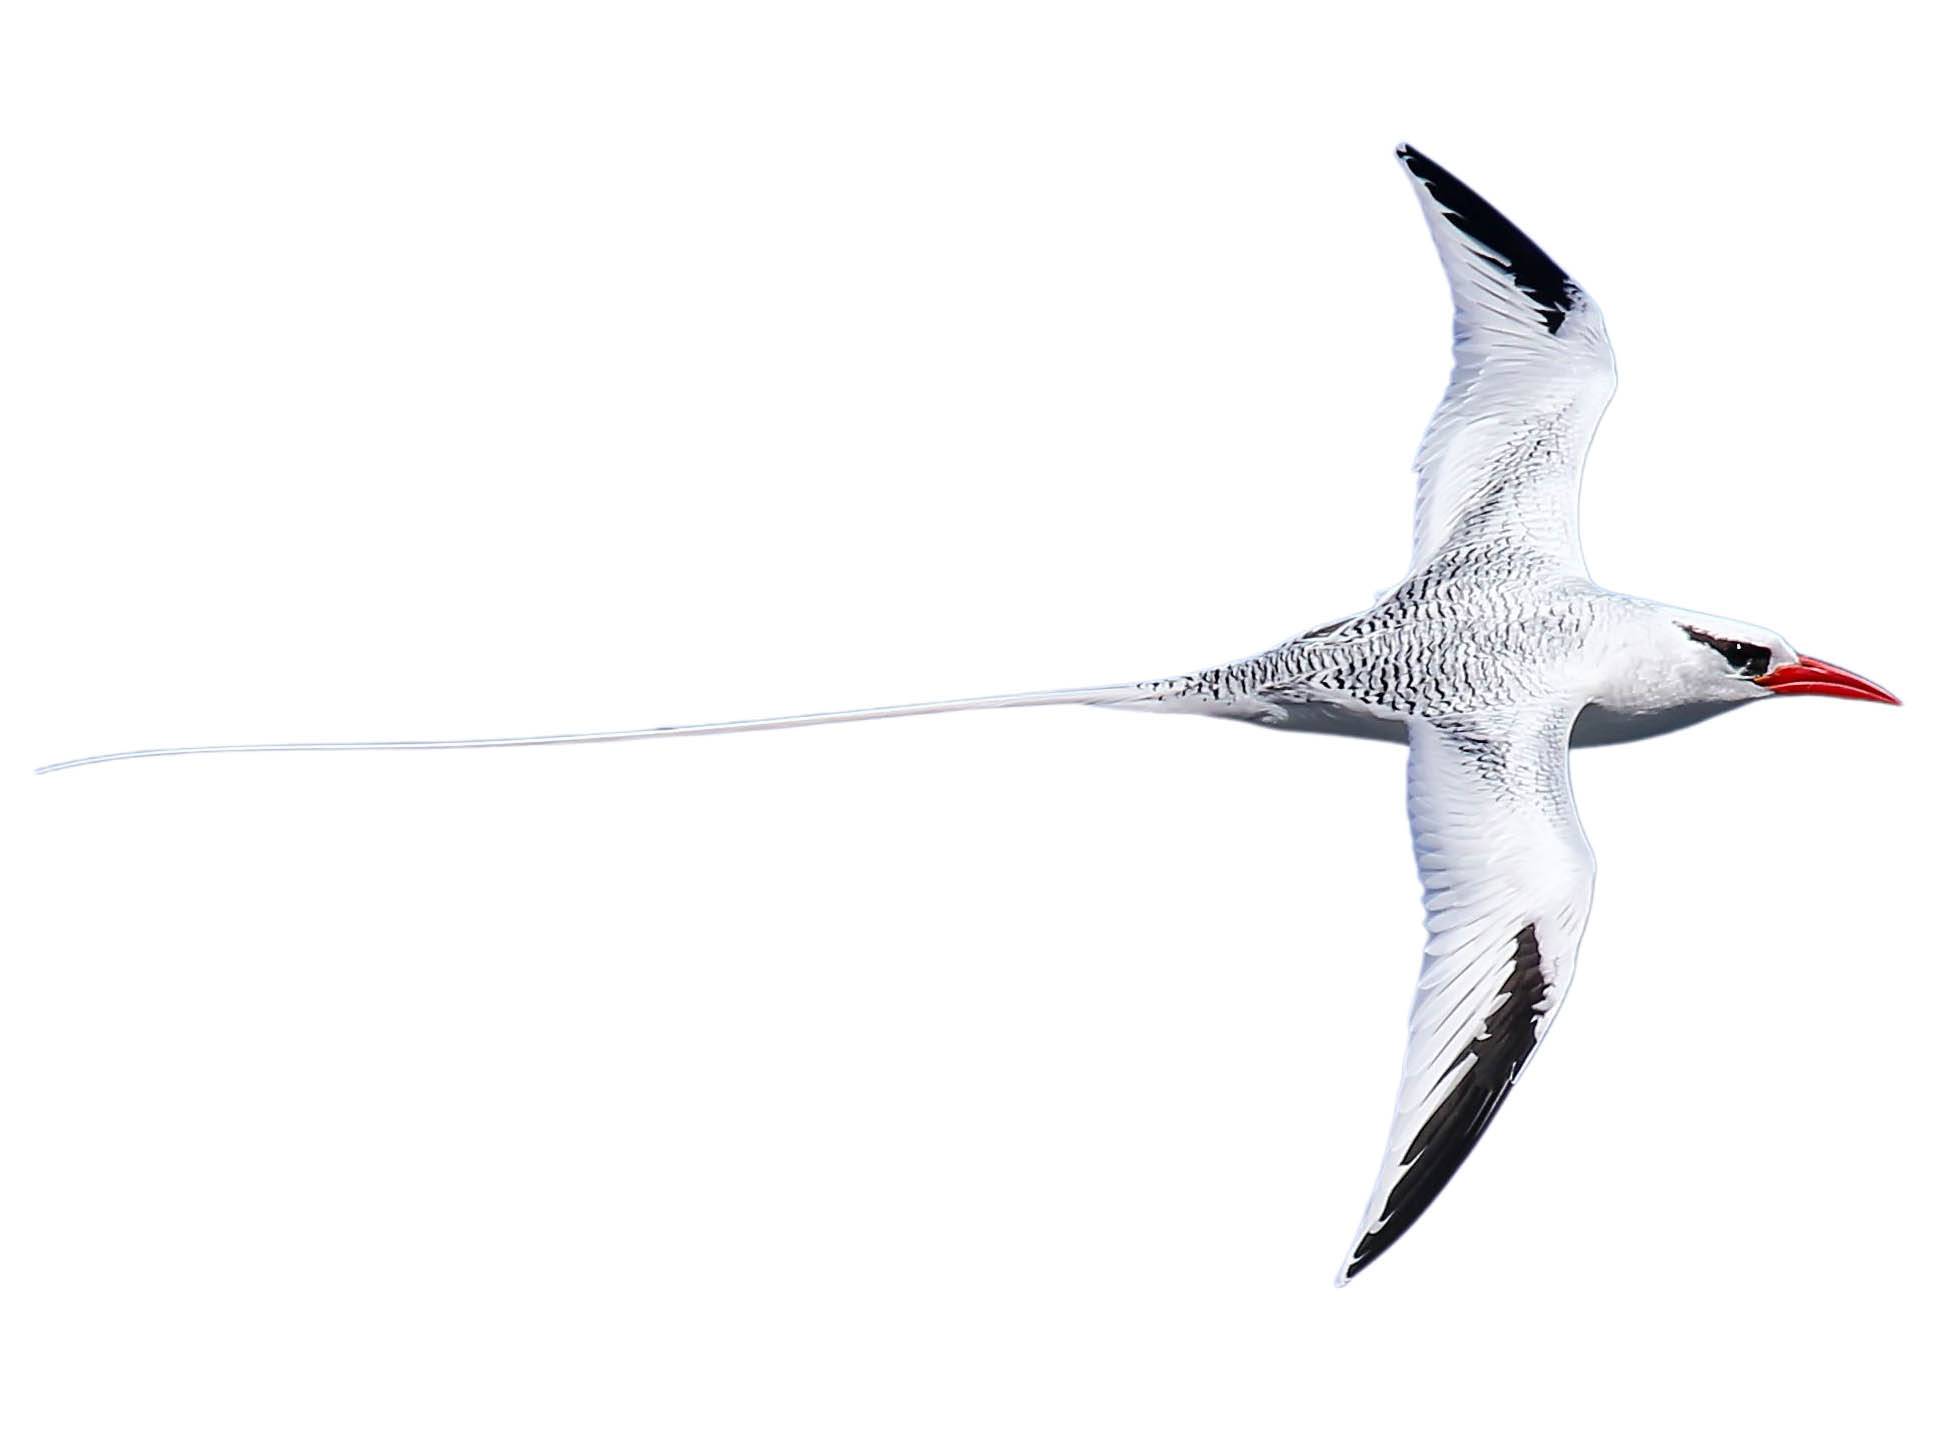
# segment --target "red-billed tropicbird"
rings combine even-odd
[[[1773,630],[1605,590],[1588,576],[1577,536],[1577,495],[1584,457],[1617,378],[1600,308],[1538,245],[1468,187],[1416,149],[1399,149],[1453,290],[1455,372],[1418,451],[1413,555],[1407,577],[1367,610],[1320,626],[1259,655],[1201,672],[1123,686],[1002,696],[714,724],[520,738],[224,745],[120,752],[52,764],[42,772],[120,759],[218,752],[479,748],[611,741],[749,731],[974,709],[1075,703],[1224,715],[1284,729],[1378,736],[1409,743],[1408,802],[1428,928],[1398,1103],[1380,1172],[1339,1283],[1364,1270],[1416,1221],[1471,1152],[1547,1031],[1570,983],[1590,901],[1595,863],[1576,814],[1568,772],[1568,747],[1647,737],[1768,696],[1816,694],[1895,704],[1897,698],[1864,678],[1796,651]]]

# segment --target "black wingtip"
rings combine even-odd
[[[1400,1239],[1441,1193],[1481,1139],[1534,1051],[1551,987],[1535,925],[1529,922],[1515,935],[1510,972],[1500,987],[1501,1000],[1485,1018],[1455,1070],[1464,1066],[1460,1080],[1421,1126],[1400,1161],[1404,1169],[1380,1210],[1381,1222],[1365,1232],[1340,1274],[1339,1285],[1348,1283]]]
[[[1350,1284],[1387,1249],[1395,1238],[1383,1237],[1380,1233],[1381,1228],[1375,1227],[1364,1232],[1339,1271],[1336,1280],[1336,1286],[1343,1287]]]
[[[1409,144],[1401,143],[1394,153],[1452,224],[1500,262],[1516,286],[1534,302],[1549,333],[1557,332],[1578,297],[1578,289],[1554,260],[1517,226],[1452,173]]]
[[[1392,1239],[1381,1239],[1376,1232],[1369,1232],[1363,1237],[1338,1275],[1336,1284],[1341,1287],[1349,1285],[1392,1244]]]

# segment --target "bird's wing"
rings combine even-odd
[[[1428,939],[1414,1003],[1402,1083],[1385,1157],[1354,1248],[1339,1276],[1341,1285],[1374,1261],[1419,1218],[1472,1151],[1547,1030],[1570,981],[1591,898],[1594,864],[1575,812],[1568,772],[1568,746],[1575,706],[1419,723],[1411,726],[1408,795],[1416,858],[1424,890]]]
[[[1454,373],[1416,455],[1419,478],[1412,568],[1416,571],[1452,545],[1499,540],[1533,548],[1568,569],[1585,573],[1577,532],[1577,500],[1581,468],[1596,427],[1615,389],[1615,368],[1601,313],[1590,297],[1522,231],[1458,179],[1416,150],[1401,146],[1398,155],[1413,181],[1450,283],[1454,302]]]

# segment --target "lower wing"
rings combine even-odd
[[[1592,893],[1594,860],[1575,814],[1566,756],[1576,711],[1571,707],[1415,723],[1411,728],[1408,797],[1418,869],[1425,892],[1427,944],[1413,1009],[1401,1088],[1385,1156],[1352,1253],[1338,1275],[1341,1286],[1364,1270],[1417,1221],[1472,1152],[1543,1037],[1569,985]]]

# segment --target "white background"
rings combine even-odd
[[[0,980],[0,1440],[10,1449],[777,1449],[1903,1446],[1928,1433],[1931,970],[1928,919],[1932,251],[1927,36],[1839,5],[1832,23],[1466,7],[509,7],[40,7],[11,13],[0,92],[5,438],[4,980]],[[1587,475],[1588,556],[1608,584],[1757,621],[1899,690],[1907,709],[1782,701],[1646,744],[1576,756],[1577,795],[1603,867],[1568,1012],[1481,1151],[1404,1243],[1348,1291],[1331,1286],[1382,1149],[1420,937],[1398,748],[1076,708],[549,752],[164,760],[33,779],[32,764],[86,751],[195,741],[609,728],[1115,681],[1225,661],[1365,603],[1404,566],[1411,451],[1449,364],[1445,286],[1391,144],[1406,138],[1454,169],[1526,227],[1599,297],[1625,374]]]

